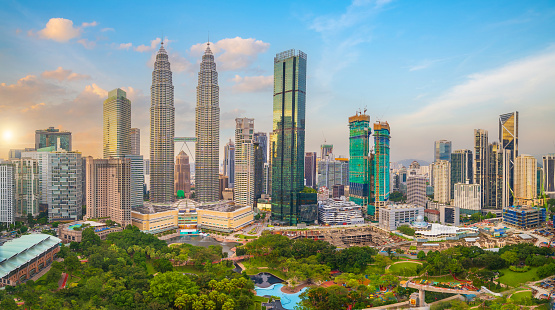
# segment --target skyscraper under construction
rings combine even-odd
[[[370,173],[371,165],[371,160],[369,152],[369,137],[371,133],[370,124],[370,116],[357,111],[356,115],[349,117],[349,153],[350,157],[349,162],[349,192],[350,200],[364,207],[368,206],[369,202],[374,202],[369,198],[371,197],[370,188],[372,174]],[[368,208],[368,214],[374,216],[374,211],[373,206]]]

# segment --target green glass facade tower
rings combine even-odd
[[[285,224],[294,225],[300,221],[299,212],[302,203],[300,193],[304,187],[305,124],[306,73],[307,55],[301,51],[289,50],[278,54],[274,59],[274,84],[273,107],[273,132],[270,143],[272,184],[272,220]]]
[[[374,149],[374,164],[375,162],[374,175],[375,203],[389,201],[390,187],[390,127],[388,123],[379,121],[374,124],[374,140],[375,144]]]
[[[354,116],[349,117],[349,195],[350,200],[361,206],[368,206],[369,200],[371,195],[370,180],[372,174],[370,170],[371,162],[369,155],[369,137],[371,133],[370,124],[370,116],[358,113]],[[373,207],[368,207],[368,214],[374,215],[374,211]]]

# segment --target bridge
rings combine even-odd
[[[442,293],[463,294],[465,295],[470,294],[479,295],[477,294],[482,294],[483,292],[471,290],[461,289],[454,289],[438,287],[427,285],[418,284],[408,281],[405,285],[405,287],[408,287],[420,290],[438,292]]]

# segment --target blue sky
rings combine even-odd
[[[194,112],[198,65],[209,32],[214,49],[219,73],[221,120],[221,145],[233,138],[234,117],[254,117],[256,130],[271,132],[273,56],[292,47],[308,54],[306,151],[317,151],[324,140],[335,145],[336,156],[348,154],[347,118],[366,106],[372,121],[389,121],[391,128],[392,161],[411,157],[432,160],[433,140],[451,139],[455,149],[472,148],[473,128],[489,129],[491,141],[497,141],[497,115],[516,110],[520,111],[520,152],[536,155],[555,152],[555,3],[548,1],[379,1],[305,1],[301,2],[177,1],[172,2],[76,1],[27,1],[23,3],[4,1],[0,17],[0,132],[12,131],[13,139],[0,139],[0,157],[7,157],[8,149],[33,146],[34,129],[53,126],[73,131],[74,147],[86,155],[101,156],[102,103],[108,90],[124,87],[133,103],[132,126],[142,129],[142,154],[148,156],[148,113],[153,55],[159,47],[160,38],[165,37],[174,75],[176,115],[176,136],[194,136]]]

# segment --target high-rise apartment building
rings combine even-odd
[[[15,221],[15,187],[14,168],[14,164],[8,161],[0,161],[0,224],[13,224]]]
[[[376,206],[378,206],[378,202],[384,202],[389,200],[390,188],[390,127],[388,123],[382,121],[374,123],[374,186]]]
[[[502,193],[502,208],[514,205],[515,184],[515,162],[518,155],[518,111],[500,115],[499,120],[499,133],[500,151],[502,154],[502,181],[503,179],[501,195]]]
[[[460,208],[460,212],[467,214],[471,214],[481,212],[482,207],[481,202],[481,189],[479,184],[472,184],[456,183],[454,189],[454,206]]]
[[[488,131],[481,129],[474,129],[474,149],[473,172],[474,176],[473,179],[473,184],[479,184],[482,191],[482,195],[481,202],[482,206],[486,206],[489,202],[489,183],[490,185],[489,176],[489,156]]]
[[[543,197],[544,189],[544,171],[542,167],[537,167],[537,196],[538,198],[542,198]]]
[[[130,164],[130,201],[131,207],[143,207],[143,190],[145,182],[144,171],[144,161],[142,155],[126,155],[121,158],[129,159]]]
[[[48,213],[48,218],[50,222],[55,221],[78,220],[82,214],[83,199],[82,190],[82,161],[80,152],[68,152],[62,151],[60,152],[52,152],[48,153],[47,191]]]
[[[427,177],[420,175],[414,175],[407,178],[407,204],[413,205],[426,208],[427,203],[426,189],[427,185]]]
[[[207,47],[200,63],[200,71],[198,75],[197,100],[195,126],[195,135],[197,139],[195,149],[195,181],[196,197],[199,202],[211,202],[218,201],[220,196],[218,192],[219,182],[219,150],[220,118],[219,97],[218,74],[216,70],[216,65],[213,54],[208,43]]]
[[[349,163],[350,167],[349,172],[349,192],[350,200],[361,206],[366,207],[370,204],[368,214],[374,216],[376,213],[371,198],[371,180],[374,176],[371,172],[371,158],[369,152],[369,137],[371,133],[370,123],[370,116],[357,112],[356,115],[349,117]]]
[[[451,161],[452,142],[447,140],[439,140],[434,142],[434,162],[440,160],[444,160]]]
[[[49,127],[48,129],[40,130],[35,130],[35,150],[52,146],[56,148],[55,150],[61,150],[72,151],[72,136],[71,132],[67,131],[62,131],[53,127]]]
[[[544,155],[543,158],[544,180],[543,185],[545,194],[551,198],[555,198],[555,154]]]
[[[115,157],[119,157],[131,154],[131,101],[126,96],[126,92],[118,88],[108,92],[108,99],[105,100],[103,106],[103,158]]]
[[[473,181],[473,161],[472,150],[463,149],[459,150],[455,150],[451,155],[451,199],[454,195],[454,185],[458,183],[467,184],[471,184]]]
[[[264,193],[264,165],[265,165],[264,161],[264,157],[263,146],[256,141],[256,138],[254,145],[253,143],[254,149],[254,200],[257,201]]]
[[[29,214],[35,217],[39,215],[39,197],[40,193],[39,182],[39,169],[37,160],[30,158],[22,158],[13,161],[14,167],[15,195],[16,213],[16,217],[25,217]]]
[[[434,194],[434,200],[444,204],[449,204],[451,196],[450,192],[451,188],[451,182],[450,178],[451,172],[451,166],[449,161],[445,160],[438,160],[433,163],[433,172]]]
[[[317,157],[316,152],[307,152],[305,153],[305,157],[304,166],[305,164],[304,171],[305,185],[312,188],[316,188],[317,187],[316,182],[316,165]]]
[[[277,54],[274,60],[274,84],[273,107],[273,132],[270,143],[272,188],[272,204],[271,211],[273,220],[290,225],[296,225],[300,220],[301,192],[304,187],[305,120],[306,98],[306,75],[307,55],[301,51],[290,50]]]
[[[333,145],[329,144],[322,144],[321,147],[321,155],[320,159],[324,159],[328,156],[332,154],[333,154]]]
[[[325,160],[318,160],[317,188],[324,187],[331,190],[334,185],[348,185],[349,183],[350,172],[349,169],[349,161],[346,159],[332,159],[330,154]]]
[[[514,195],[514,205],[526,205],[531,206],[533,205],[533,201],[537,196],[537,162],[536,158],[530,155],[521,155],[516,158],[514,170],[515,175],[514,188],[515,188]]]
[[[133,155],[141,155],[140,144],[140,129],[138,128],[131,128],[130,135],[130,145],[131,149],[130,154]]]
[[[254,119],[250,118],[236,118],[235,141],[236,152],[235,165],[235,173],[234,198],[235,204],[243,206],[253,206],[254,202],[254,177],[255,171],[254,136]]]
[[[175,119],[174,94],[174,87],[172,83],[172,74],[167,52],[164,48],[162,44],[157,54],[152,75],[150,118],[150,201],[154,203],[162,203],[174,201],[174,155]]]
[[[189,157],[184,151],[180,151],[180,152],[176,158],[175,171],[175,195],[177,195],[177,192],[181,190],[185,193],[185,197],[189,197],[191,193],[191,183],[190,179],[191,177],[190,168]]]
[[[40,205],[48,205],[48,184],[47,182],[48,178],[49,166],[50,152],[46,152],[28,151],[29,152],[24,152],[20,155],[24,158],[28,158],[33,159],[37,162],[38,172],[38,177],[39,195],[38,199]]]
[[[234,142],[230,139],[228,143],[224,146],[224,153],[223,170],[223,174],[227,176],[228,176],[229,182],[229,188],[233,188],[234,184],[235,172],[235,146]]]
[[[482,205],[494,209],[502,209],[502,199],[503,171],[502,154],[500,151],[499,145],[497,142],[489,143],[488,154],[489,158],[488,167],[489,172],[488,179],[488,188],[481,188],[481,190],[488,190],[488,195],[489,201]]]
[[[130,182],[131,178],[131,167],[129,159],[121,158],[95,159],[90,156],[86,158],[86,193],[87,191],[86,210],[86,218],[98,218],[107,217],[123,226],[131,225],[131,186]]]

